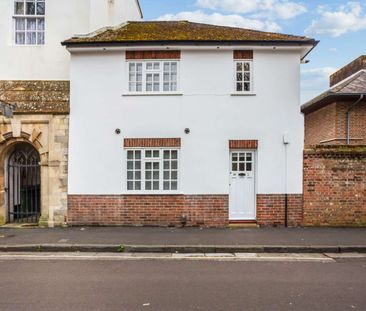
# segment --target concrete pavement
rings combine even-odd
[[[281,228],[213,229],[187,228],[173,228],[95,227],[74,227],[70,228],[40,229],[42,228],[28,229],[0,228],[0,252],[15,252],[19,251],[36,252],[89,252],[170,253],[344,253],[355,252],[366,253],[366,228],[293,228],[289,229]]]
[[[258,262],[180,261],[152,260],[134,261],[82,261],[48,260],[42,261],[0,260],[1,270],[0,295],[0,307],[1,311],[34,310],[126,310],[173,311],[207,310],[211,311],[289,310],[366,310],[366,262],[331,263],[317,262]]]

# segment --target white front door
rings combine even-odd
[[[230,169],[230,183],[229,206],[229,220],[256,220],[255,191],[255,153],[252,151],[232,151],[230,155],[231,166]]]

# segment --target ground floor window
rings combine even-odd
[[[174,191],[178,190],[178,179],[179,149],[155,149],[135,149],[127,150],[127,190],[132,191]]]

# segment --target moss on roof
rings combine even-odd
[[[128,22],[117,27],[100,29],[100,30],[85,36],[76,36],[63,42],[62,45],[83,44],[114,43],[149,42],[184,42],[188,41],[197,42],[203,41],[222,42],[242,41],[265,42],[275,41],[286,42],[293,42],[313,44],[317,41],[306,37],[259,31],[247,29],[212,25],[188,22],[189,21],[153,21],[149,22]]]

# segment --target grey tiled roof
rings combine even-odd
[[[314,110],[318,107],[323,107],[324,103],[333,98],[337,96],[341,97],[344,96],[355,96],[363,94],[366,94],[366,71],[362,70],[347,80],[336,85],[313,99],[302,105],[301,110],[304,112],[310,109]]]

